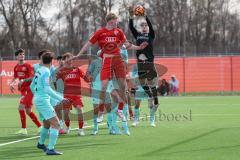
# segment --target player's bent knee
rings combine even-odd
[[[53,121],[55,122],[51,123],[51,127],[56,129],[60,129],[60,125],[59,121]]]
[[[106,104],[106,106],[105,104],[106,110],[108,113],[111,112],[111,105]]]
[[[43,124],[44,128],[49,129],[50,127],[50,123],[51,125],[50,121],[44,120],[43,119]]]
[[[25,109],[25,105],[21,104],[19,104],[18,110],[24,110]]]
[[[50,119],[49,118],[50,125],[52,128],[59,129],[60,127],[60,123],[57,117],[56,116],[54,117]]]
[[[31,109],[26,109],[26,114],[28,115],[33,111]]]

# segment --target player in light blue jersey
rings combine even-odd
[[[88,68],[87,75],[92,80],[91,87],[92,91],[91,92],[92,101],[94,109],[93,119],[93,123],[94,125],[92,134],[95,135],[98,133],[98,122],[97,120],[100,106],[103,105],[106,107],[107,113],[107,122],[109,126],[111,126],[112,120],[111,104],[111,100],[110,93],[108,92],[106,93],[105,100],[105,104],[101,104],[100,100],[101,86],[100,73],[102,66],[102,60],[100,57],[96,57],[96,59],[92,60],[92,61]],[[112,133],[111,127],[109,127],[109,132]],[[98,55],[100,52],[99,50]]]
[[[63,103],[67,103],[68,101],[63,98],[64,97],[58,94],[51,88],[50,83],[50,68],[52,61],[53,57],[53,53],[49,52],[45,52],[42,56],[42,66],[37,70],[33,80],[33,82],[30,87],[31,87],[31,89],[34,93],[34,103],[43,120],[44,127],[42,127],[42,129],[40,133],[40,136],[37,147],[42,150],[46,152],[47,155],[59,155],[63,154],[55,150],[54,149],[55,144],[56,144],[59,132],[59,120],[57,117],[53,107],[50,102],[50,97],[54,98]],[[49,133],[49,140],[48,147],[45,146],[45,141],[48,135]]]
[[[132,125],[133,126],[137,126],[139,123],[139,119],[140,107],[141,101],[146,100],[147,98],[148,102],[148,106],[150,110],[150,125],[153,127],[155,127],[155,112],[153,110],[153,106],[154,106],[153,102],[153,98],[149,98],[148,94],[146,93],[140,84],[138,77],[138,72],[137,65],[135,65],[132,70],[130,75],[132,82],[134,86],[135,91],[134,94],[135,103],[134,114],[134,121]]]
[[[62,58],[62,56],[58,56],[57,59],[58,65],[54,70],[52,76],[54,85],[57,92],[63,94],[64,92],[64,83],[62,79],[57,79],[57,73],[59,72],[60,68],[62,68],[64,66],[64,62]]]
[[[50,102],[51,104],[55,109],[60,120],[61,128],[63,128],[63,127],[64,121],[63,123],[61,111],[62,111],[62,106],[61,106],[59,101],[58,100],[51,97]],[[51,52],[50,51],[45,49],[43,50],[42,50],[38,53],[39,63],[37,63],[33,65],[34,69],[34,73],[36,73],[38,69],[42,67],[43,65],[42,59],[42,55],[47,52]],[[51,87],[55,90],[54,80],[55,80],[54,76],[56,71],[56,68],[52,65],[51,64],[50,71],[50,83]],[[61,94],[61,92],[56,92],[59,94]],[[40,119],[42,122],[41,116]],[[34,95],[34,90],[33,93]]]
[[[49,52],[51,51],[45,49],[43,50],[38,53],[38,57],[40,61],[39,63],[33,64],[34,72],[35,74],[37,70],[43,65],[42,62],[42,58],[41,58],[44,53]],[[55,69],[54,65],[51,65],[50,69],[51,79],[51,87],[54,88],[53,79],[54,79],[54,75],[56,68]],[[53,106],[55,106],[54,104]]]

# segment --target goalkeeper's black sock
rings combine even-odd
[[[158,100],[157,89],[156,87],[151,87],[151,89],[154,99],[154,104],[157,105],[159,104]]]
[[[150,88],[147,86],[142,86],[142,87],[147,94],[148,94],[149,98],[152,98],[152,94]]]

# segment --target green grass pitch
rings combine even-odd
[[[140,115],[144,117],[137,128],[130,127],[131,136],[122,135],[118,136],[109,135],[105,124],[100,126],[99,135],[95,136],[90,136],[91,128],[85,130],[86,136],[82,137],[78,137],[76,131],[72,131],[69,135],[60,136],[57,144],[56,149],[64,153],[62,156],[48,157],[41,151],[36,148],[37,139],[34,139],[2,146],[1,144],[18,140],[35,136],[37,130],[28,117],[27,122],[28,131],[29,135],[25,137],[13,135],[20,128],[19,116],[17,110],[18,98],[8,97],[0,97],[0,160],[6,159],[7,160],[23,159],[27,160],[31,159],[42,160],[117,160],[194,160],[238,160],[240,156],[240,98],[236,96],[207,96],[205,97],[161,97],[160,111],[157,115],[157,127],[153,128],[149,126],[148,118],[146,118],[148,113],[147,102],[142,103]],[[90,101],[85,100],[85,111],[90,110],[91,106]],[[77,124],[73,123],[71,128],[76,128]],[[86,123],[91,126],[91,120]]]

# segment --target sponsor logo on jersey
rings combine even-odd
[[[68,74],[66,77],[66,79],[72,79],[77,77],[76,74]]]
[[[148,36],[139,36],[138,35],[137,40],[141,39],[139,40],[147,40],[148,42],[149,38]]]
[[[116,40],[116,37],[106,37],[105,40],[107,42],[116,42],[117,38]]]
[[[25,73],[23,72],[17,72],[18,77],[26,76],[25,75]]]

